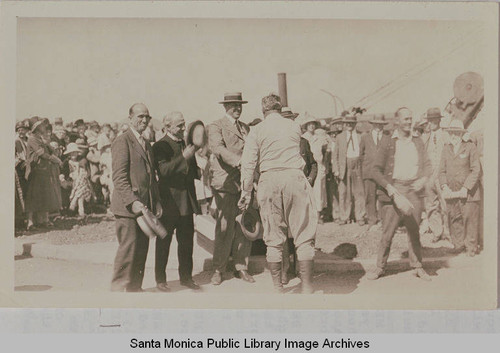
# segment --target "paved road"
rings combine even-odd
[[[428,270],[432,277],[432,282],[425,282],[416,278],[408,271],[392,273],[376,281],[367,281],[364,272],[338,273],[320,273],[315,275],[315,294],[333,294],[339,297],[355,297],[376,299],[390,296],[403,297],[407,296],[411,300],[418,300],[432,296],[441,299],[462,297],[466,299],[473,299],[483,290],[487,290],[485,281],[481,274],[482,260],[479,256],[474,258],[465,258],[460,268],[441,268]],[[15,262],[15,289],[22,291],[76,291],[104,293],[108,291],[113,266],[37,258],[23,258],[19,256]],[[210,284],[210,273],[205,272],[196,275],[195,279],[202,287],[201,292],[218,293],[243,293],[247,294],[272,292],[271,280],[268,271],[255,275],[256,284],[249,284],[237,279],[231,279],[223,282],[221,286],[215,287]],[[191,291],[179,285],[176,270],[168,271],[169,284],[173,292],[184,291]],[[147,268],[143,288],[150,292],[155,292],[154,273],[152,268]],[[297,293],[299,280],[295,279],[287,287],[287,293]]]

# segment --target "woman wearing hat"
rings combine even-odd
[[[25,207],[24,200],[27,188],[27,183],[25,178],[26,164],[27,140],[27,133],[29,130],[29,126],[27,125],[27,121],[21,121],[16,123],[15,155],[15,171],[16,187],[15,210],[15,216],[16,222],[24,222],[24,215]]]
[[[451,240],[457,253],[466,250],[468,257],[476,255],[479,226],[479,214],[480,204],[479,179],[481,170],[477,148],[473,143],[463,141],[463,136],[466,131],[461,120],[456,119],[451,122],[449,127],[445,129],[448,133],[450,142],[444,146],[439,167],[439,182],[442,190],[442,194],[446,202]]]
[[[55,193],[55,188],[59,186],[59,182],[55,179],[54,174],[52,169],[53,165],[62,165],[61,160],[53,154],[48,145],[44,143],[43,139],[46,132],[47,125],[49,124],[48,120],[37,117],[30,118],[30,128],[31,134],[28,139],[27,144],[27,159],[26,178],[28,181],[28,185],[26,197],[26,210],[28,214],[28,222],[27,229],[30,230],[35,227],[34,220],[34,213],[38,214],[41,225],[50,226],[52,225],[48,218],[48,212],[61,209],[61,203],[60,194]]]

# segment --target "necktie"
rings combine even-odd
[[[243,136],[242,130],[240,126],[240,124],[238,120],[236,120],[235,123],[237,129],[241,136],[242,134]]]
[[[353,151],[354,149],[354,145],[352,136],[352,132],[351,134],[350,132],[348,141],[347,145],[349,149],[349,144],[353,145],[352,146]]]
[[[377,134],[377,146],[379,142],[380,142],[382,134],[383,133],[379,132]]]
[[[433,134],[433,144],[436,145],[437,143],[437,138],[435,134]]]

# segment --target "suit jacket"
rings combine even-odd
[[[336,147],[332,159],[332,168],[334,173],[338,173],[340,179],[343,180],[346,174],[347,154],[347,144],[348,140],[347,137],[347,133],[348,132],[344,131],[337,136],[336,141]],[[361,136],[358,132],[358,144],[361,140]]]
[[[316,179],[318,170],[317,163],[312,154],[309,142],[305,138],[301,137],[300,142],[300,153],[306,163],[304,167],[304,172],[305,176],[311,180],[311,185],[314,185],[315,179]]]
[[[175,141],[167,135],[166,135],[152,146],[155,160],[155,167],[158,172],[159,178],[159,186],[160,196],[164,210],[164,215],[168,218],[191,215],[194,213],[200,213],[200,209],[197,201],[194,180],[199,179],[198,168],[194,156],[188,160],[182,156],[184,141],[180,142]]]
[[[159,194],[153,159],[153,153],[150,145],[146,140],[146,152],[143,148],[129,128],[126,132],[116,138],[112,145],[111,151],[112,155],[112,176],[114,187],[111,205],[111,211],[117,216],[136,218],[131,209],[132,203],[137,200],[140,201],[149,208],[152,212],[156,212],[156,204],[159,200]]]
[[[481,171],[478,149],[472,142],[462,142],[457,154],[455,155],[452,144],[446,144],[443,149],[440,163],[439,174],[439,182],[441,186],[447,184],[452,191],[458,191],[463,187],[468,188],[468,194],[467,201],[480,201],[479,182]]]
[[[212,154],[211,165],[210,163],[211,185],[213,189],[220,191],[236,194],[241,191],[239,162],[241,158],[244,146],[245,138],[249,131],[249,127],[245,124],[240,122],[243,133],[242,135],[233,123],[225,116],[207,126],[209,148]]]
[[[382,143],[375,144],[374,139],[373,141],[372,131],[370,131],[361,135],[360,148],[360,154],[362,169],[362,175],[363,179],[372,179],[374,163],[377,153]],[[382,132],[382,136],[384,136],[385,132]]]
[[[376,156],[374,164],[372,177],[380,187],[377,192],[381,202],[390,202],[391,200],[386,190],[387,184],[393,184],[394,180],[392,175],[393,175],[395,157],[396,141],[397,139],[388,135],[383,135]],[[412,140],[417,150],[418,158],[418,162],[417,179],[430,176],[432,171],[431,168],[431,164],[423,143],[421,139],[413,136]]]

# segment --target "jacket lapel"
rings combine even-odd
[[[229,121],[228,117],[224,116],[224,117],[222,120],[224,127],[231,131],[232,132],[237,136],[242,139],[244,139],[242,135],[238,130],[235,125],[236,124],[231,123],[231,121]],[[242,129],[245,129],[243,128],[245,127],[241,126]]]
[[[137,139],[129,128],[128,132],[127,130],[128,137],[133,147],[141,156],[143,158],[149,163],[149,159],[145,151],[142,147]]]

